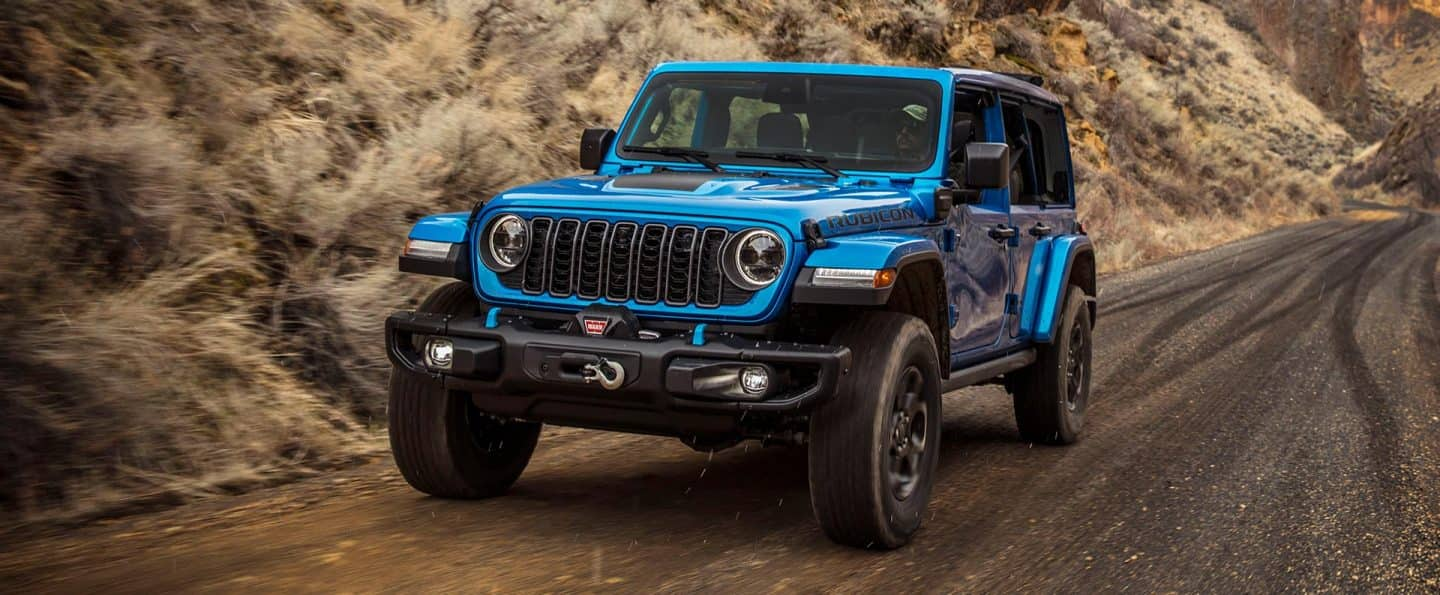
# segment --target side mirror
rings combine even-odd
[[[1008,187],[1010,179],[1010,147],[1003,143],[986,143],[976,142],[965,145],[965,183],[967,187],[978,189],[1000,189]]]
[[[948,217],[955,204],[955,193],[954,189],[946,186],[940,186],[934,191],[933,200],[933,209],[937,220],[944,220]]]
[[[617,133],[613,129],[601,128],[591,128],[585,130],[582,134],[579,153],[579,161],[581,168],[588,170],[595,170],[599,168]]]

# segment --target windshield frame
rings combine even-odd
[[[929,128],[924,134],[930,143],[923,162],[918,160],[910,167],[858,167],[854,160],[835,157],[833,153],[808,151],[799,148],[791,152],[824,158],[830,157],[829,164],[849,175],[885,177],[939,177],[943,175],[942,149],[948,141],[947,124],[952,101],[950,84],[953,80],[948,74],[938,71],[921,71],[924,76],[915,76],[914,68],[857,66],[848,68],[831,66],[824,72],[786,68],[773,70],[721,69],[702,68],[690,69],[674,69],[656,68],[636,93],[609,153],[617,161],[658,165],[669,167],[673,164],[691,167],[697,166],[681,156],[668,156],[626,151],[624,147],[648,112],[652,90],[658,85],[667,84],[677,79],[739,79],[763,76],[785,77],[830,78],[850,82],[883,85],[888,81],[921,90],[934,105],[931,109],[939,117],[932,117],[923,125]],[[725,149],[677,146],[709,152],[709,159],[729,170],[747,171],[776,169],[815,172],[820,170],[800,163],[787,163],[768,159],[735,157],[734,152],[771,151],[764,147],[732,147]],[[896,166],[903,162],[891,161],[885,165]],[[791,67],[800,65],[777,64],[772,66]]]

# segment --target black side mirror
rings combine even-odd
[[[581,168],[588,170],[595,170],[599,168],[617,133],[613,129],[603,128],[590,128],[583,131],[581,140],[579,154],[579,161]]]
[[[965,145],[965,183],[967,187],[979,189],[1000,189],[1008,187],[1010,180],[1010,147],[1003,143],[988,143],[976,142]]]
[[[937,220],[942,220],[948,217],[955,204],[955,193],[954,189],[946,186],[940,186],[934,191],[933,200],[933,208]]]

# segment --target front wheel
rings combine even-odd
[[[472,499],[499,495],[508,489],[525,469],[538,441],[542,424],[497,418],[479,411],[473,404],[469,394],[445,390],[427,377],[397,367],[392,369],[389,388],[389,437],[395,463],[408,483],[417,490],[438,497]],[[437,290],[417,309],[421,312],[474,316],[478,310],[478,302],[468,284],[453,283]]]
[[[890,312],[869,312],[840,330],[831,342],[851,348],[853,356],[852,369],[835,396],[812,415],[810,425],[809,478],[812,507],[820,526],[831,539],[842,544],[864,548],[892,549],[905,545],[920,526],[936,473],[940,443],[941,413],[940,371],[934,340],[928,328],[916,317]]]

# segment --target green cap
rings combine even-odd
[[[910,104],[901,109],[904,113],[918,122],[925,122],[928,117],[928,108],[924,106],[916,104]]]

